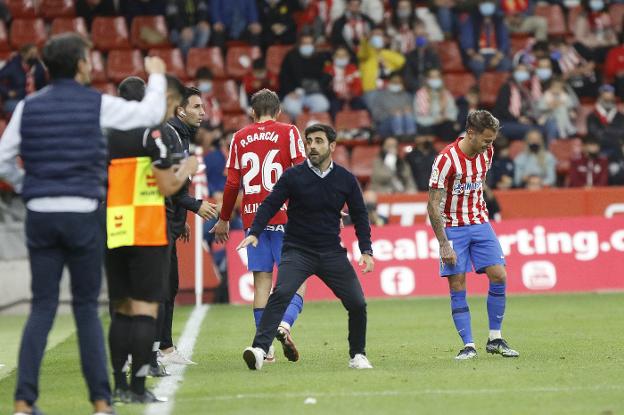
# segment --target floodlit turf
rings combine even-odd
[[[253,323],[250,307],[212,306],[204,320],[193,358],[199,365],[189,367],[175,399],[174,414],[411,414],[418,413],[509,414],[615,414],[624,412],[624,334],[621,320],[624,293],[578,295],[518,296],[509,298],[503,333],[513,347],[521,352],[520,359],[506,359],[486,354],[483,347],[488,333],[484,297],[469,298],[479,359],[460,363],[453,359],[460,346],[446,299],[369,301],[368,355],[375,369],[368,371],[347,370],[346,314],[338,303],[307,304],[293,331],[302,359],[297,363],[288,363],[278,352],[278,362],[259,372],[249,372],[242,359],[242,351],[252,340]],[[87,414],[86,394],[79,370],[74,336],[48,353],[43,370],[41,408],[52,414]],[[0,381],[0,413],[5,414],[15,380],[14,374]],[[176,330],[180,332],[190,309],[180,309],[176,317]],[[141,414],[143,407],[118,407],[119,415]],[[303,404],[307,397],[316,399],[316,404]]]

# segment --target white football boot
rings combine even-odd
[[[358,369],[372,369],[373,367],[370,363],[366,356],[362,354],[356,354],[353,358],[349,360],[349,368]]]
[[[247,347],[243,353],[243,358],[247,365],[250,370],[261,370],[265,359],[265,352],[261,348],[255,347]]]

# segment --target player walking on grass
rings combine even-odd
[[[226,166],[228,171],[223,198],[223,204],[219,220],[210,232],[215,232],[215,241],[224,243],[228,238],[229,222],[239,191],[241,180],[243,184],[242,215],[244,228],[249,229],[255,217],[256,211],[285,170],[305,160],[305,148],[297,127],[275,121],[280,111],[280,103],[278,95],[266,88],[252,95],[251,106],[255,122],[235,133],[233,137]],[[274,265],[279,265],[286,222],[287,221],[285,204],[271,219],[261,235],[259,245],[247,247],[248,270],[253,272],[254,280],[254,294],[253,311],[256,329],[259,325],[272,288],[272,274]],[[289,361],[296,361],[300,358],[290,333],[291,328],[302,309],[306,284],[302,284],[292,298],[284,314],[276,337],[282,343],[284,354]],[[273,347],[265,358],[268,363],[275,362]]]
[[[487,307],[489,322],[489,337],[486,347],[486,352],[500,354],[505,357],[516,357],[520,354],[508,346],[501,336],[501,327],[505,309],[506,274],[504,257],[501,246],[489,222],[488,211],[483,196],[483,184],[493,156],[493,143],[499,131],[499,121],[486,110],[477,110],[468,115],[465,135],[446,147],[435,160],[430,177],[428,211],[431,223],[440,246],[440,275],[447,278],[450,290],[452,316],[457,330],[464,343],[464,347],[455,358],[461,360],[476,358],[477,354],[472,336],[470,312],[466,298],[466,273],[474,269],[478,273],[485,273],[489,280]]]

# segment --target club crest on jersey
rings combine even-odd
[[[463,183],[455,182],[453,188],[452,194],[457,195],[463,194],[464,193],[468,193],[471,191],[476,191],[482,188],[482,183],[483,182],[479,181],[478,182],[470,183]]]
[[[437,168],[433,168],[431,175],[430,181],[434,183],[435,183],[438,181],[439,177],[439,171]]]

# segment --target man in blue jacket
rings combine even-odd
[[[37,47],[33,44],[26,44],[20,48],[19,53],[15,54],[0,70],[0,95],[4,102],[4,113],[12,113],[19,101],[23,99],[28,95],[40,89],[45,86],[47,81],[45,69],[38,56],[38,52]]]

